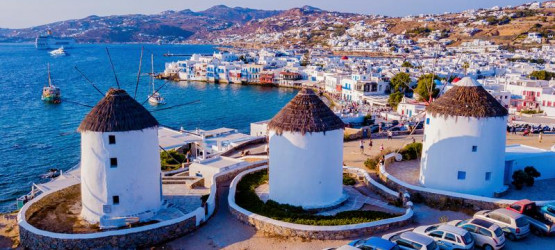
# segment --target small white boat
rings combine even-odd
[[[152,88],[153,91],[151,95],[148,95],[148,102],[152,105],[161,105],[166,104],[166,103],[165,99],[161,96],[159,92],[156,91],[154,83],[154,77],[153,60],[153,56],[151,53],[151,75],[150,73],[152,87],[153,89]]]
[[[60,48],[49,52],[52,56],[65,56],[66,54],[66,53],[63,46],[61,47]]]

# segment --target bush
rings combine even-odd
[[[265,203],[261,201],[254,191],[256,187],[268,181],[268,171],[264,170],[244,176],[237,186],[237,192],[235,196],[236,203],[243,208],[251,212],[274,219],[286,222],[308,225],[341,225],[362,223],[385,219],[393,217],[395,215],[377,211],[347,211],[339,213],[334,216],[321,216],[312,214],[299,207],[286,204],[280,204],[274,201],[269,200]]]
[[[528,166],[524,168],[524,172],[528,175],[528,177],[526,181],[527,186],[533,186],[534,182],[535,182],[535,178],[537,178],[541,176],[541,172],[540,174],[533,166]]]
[[[356,180],[347,174],[343,174],[343,185],[347,185],[351,186],[356,184]]]
[[[170,150],[168,151],[161,151],[160,153],[161,165],[162,170],[173,170],[177,169],[181,167],[181,163],[185,161],[185,155],[176,151],[177,150]]]
[[[523,188],[524,184],[528,179],[529,178],[527,174],[522,170],[518,170],[514,172],[512,176],[513,181],[512,183],[515,187],[517,190],[521,190]]]
[[[389,149],[385,149],[384,151],[377,155],[371,158],[367,158],[364,163],[365,167],[366,167],[371,170],[375,170],[378,169],[378,165],[381,159],[386,155],[394,151],[392,150],[388,148]]]
[[[398,152],[403,156],[403,160],[411,160],[420,158],[422,151],[422,143],[415,142],[407,145],[402,149]]]

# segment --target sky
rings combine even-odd
[[[533,0],[332,0],[229,0],[225,1],[219,0],[0,0],[0,28],[25,28],[63,20],[83,18],[90,15],[104,16],[109,15],[132,14],[152,14],[159,13],[165,10],[176,10],[191,9],[195,11],[203,10],[215,5],[222,4],[232,7],[245,7],[257,9],[287,9],[309,5],[326,10],[367,14],[379,14],[391,16],[405,16],[410,14],[456,12],[468,9],[479,8],[487,8],[495,6],[519,5]]]

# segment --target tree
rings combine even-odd
[[[402,72],[398,73],[392,78],[390,82],[391,88],[393,90],[392,93],[398,91],[402,92],[404,93],[408,88],[411,81],[410,76],[408,73],[407,73]]]
[[[408,89],[409,90],[410,90],[409,85],[411,81],[410,76],[408,73],[407,73],[402,72],[398,73],[391,79],[390,84],[391,93],[388,100],[388,103],[394,110],[401,101]]]
[[[401,66],[402,67],[406,67],[411,68],[415,67],[408,61],[404,61]]]
[[[464,72],[465,76],[467,74],[467,70],[469,67],[470,66],[468,62],[464,62],[462,68],[463,66]]]
[[[419,79],[415,91],[419,96],[419,100],[422,101],[428,101],[430,97],[430,89],[431,91],[431,97],[433,98],[437,97],[439,93],[439,89],[435,86],[434,80],[438,80],[440,79],[438,76],[430,74],[425,74],[427,75],[422,75]]]
[[[543,70],[539,70],[541,71],[534,71],[531,73],[530,73],[529,77],[534,78],[538,80],[553,80],[551,79],[555,78],[555,74],[554,72],[550,72]]]
[[[404,97],[404,94],[400,92],[394,92],[389,95],[388,104],[394,109],[396,109],[397,105],[401,102],[403,97]]]

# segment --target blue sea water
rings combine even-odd
[[[63,99],[92,106],[103,97],[74,70],[75,65],[89,77],[103,92],[116,85],[105,50],[109,48],[121,87],[130,93],[134,93],[141,46],[145,48],[142,68],[143,72],[150,72],[150,53],[154,54],[154,64],[155,72],[163,71],[165,62],[181,59],[176,57],[163,57],[163,53],[188,54],[194,53],[211,54],[215,47],[204,45],[80,45],[68,50],[70,56],[60,57],[51,57],[47,51],[36,50],[32,44],[0,44],[0,51],[0,212],[12,211],[15,207],[14,202],[16,198],[28,192],[32,183],[45,182],[39,176],[52,168],[66,170],[78,163],[80,154],[80,137],[76,130],[81,121],[90,109],[67,101],[59,105],[44,104],[40,99],[42,87],[47,85],[47,63],[50,63],[52,78],[55,85],[61,88]],[[170,82],[160,92],[169,103],[161,108],[197,100],[201,102],[197,104],[184,106],[152,113],[161,124],[177,128],[182,126],[186,129],[212,129],[222,127],[235,128],[248,134],[249,123],[272,118],[297,92],[293,90],[267,87],[189,82],[174,83]],[[146,100],[149,90],[149,78],[145,75],[141,77],[136,100],[141,102]],[[166,81],[156,80],[156,87],[162,86]],[[147,110],[157,110],[146,103]]]

